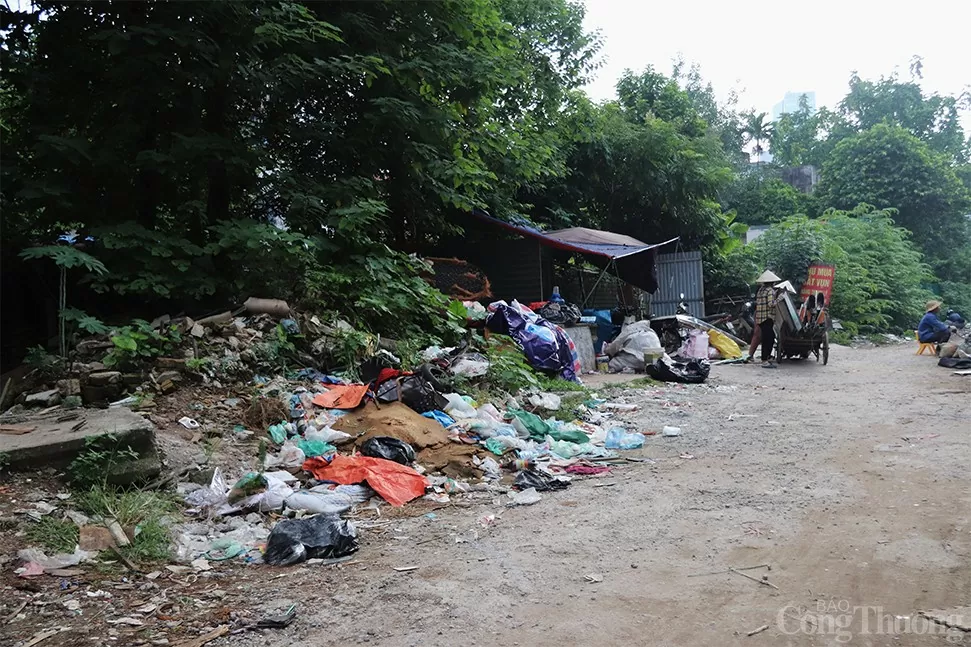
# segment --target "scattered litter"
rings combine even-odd
[[[292,623],[296,616],[296,604],[290,606],[286,612],[280,615],[268,616],[258,621],[256,627],[270,629],[282,629],[287,627]]]
[[[115,619],[108,619],[105,621],[109,624],[119,624],[129,626],[143,626],[144,622],[136,618],[130,617],[123,617]]]
[[[696,458],[695,457],[695,456],[689,453],[686,452],[679,455],[679,458],[688,460]]]
[[[669,426],[665,426],[662,430],[662,435],[665,437],[675,437],[681,435],[681,429],[678,427]]]
[[[393,570],[400,572],[409,572],[417,570],[420,566],[403,566],[401,567],[393,567]]]
[[[531,505],[539,502],[542,498],[535,488],[532,487],[518,492],[513,491],[508,494],[511,500],[509,505],[514,506],[520,506]]]
[[[604,580],[603,576],[599,574],[588,574],[584,576],[585,580],[590,583],[602,583]]]
[[[194,430],[199,428],[200,424],[195,420],[189,417],[181,417],[178,421],[183,427],[190,430]]]
[[[749,631],[746,635],[750,637],[765,631],[770,627],[766,624],[759,627],[751,631]]]
[[[615,427],[608,430],[604,447],[612,449],[622,449],[626,450],[639,448],[643,446],[644,442],[644,435],[637,433],[628,433],[623,428]]]

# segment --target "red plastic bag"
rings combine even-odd
[[[311,473],[315,478],[347,485],[365,482],[392,506],[400,506],[424,494],[428,482],[425,478],[410,467],[385,459],[363,456],[350,456],[336,455],[329,463],[321,457],[311,458],[304,462],[303,469]]]
[[[329,386],[326,392],[315,395],[312,401],[314,405],[325,408],[338,409],[353,409],[358,407],[367,393],[369,386],[363,384],[361,385],[337,385]]]

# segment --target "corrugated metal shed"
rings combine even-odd
[[[486,275],[490,282],[494,298],[509,301],[516,299],[523,303],[548,299],[552,288],[552,263],[547,252],[537,241],[530,239],[505,240],[496,239],[470,245],[462,250],[451,250],[479,267]]]
[[[666,316],[676,314],[677,305],[681,301],[680,294],[685,293],[685,302],[692,316],[699,317],[705,316],[704,295],[704,286],[702,256],[700,251],[667,254],[659,254],[657,258],[658,278],[659,288],[650,298],[652,316]]]

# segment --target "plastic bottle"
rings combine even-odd
[[[550,301],[554,303],[565,303],[564,299],[561,297],[558,286],[553,286],[553,291],[551,296]]]

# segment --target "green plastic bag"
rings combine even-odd
[[[335,452],[336,448],[332,445],[320,440],[312,440],[302,439],[297,442],[297,446],[302,450],[307,458],[318,457],[330,453]]]
[[[271,425],[269,428],[269,434],[274,443],[278,444],[282,444],[286,441],[287,435],[286,429],[284,423],[280,423],[275,425]]]
[[[498,456],[502,455],[506,449],[506,445],[503,444],[494,437],[489,437],[485,443],[485,447],[491,452]]]
[[[549,424],[539,417],[534,414],[522,410],[514,409],[507,410],[507,416],[513,417],[513,422],[518,432],[520,427],[524,428],[531,439],[541,441],[553,431]]]

